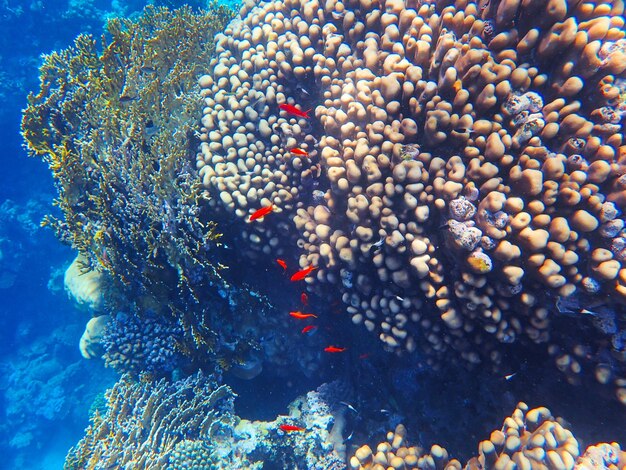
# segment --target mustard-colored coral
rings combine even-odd
[[[140,293],[148,304],[174,307],[173,300],[195,299],[201,284],[217,274],[218,261],[213,262],[207,253],[219,237],[215,225],[202,211],[203,199],[192,175],[195,117],[203,107],[194,84],[200,67],[214,52],[214,36],[232,15],[231,10],[213,5],[209,10],[195,14],[189,7],[174,11],[164,8],[147,8],[138,20],[110,19],[101,44],[87,34],[79,36],[71,48],[45,56],[41,72],[41,90],[29,97],[29,105],[24,114],[22,129],[30,154],[43,158],[52,170],[59,194],[56,202],[63,214],[63,219],[48,217],[44,224],[52,225],[60,238],[78,249],[88,268],[106,273],[107,285],[112,284],[116,293]]]

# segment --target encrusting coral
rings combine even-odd
[[[590,446],[581,456],[579,443],[563,421],[552,416],[546,407],[531,409],[524,403],[519,403],[512,415],[505,419],[501,429],[493,431],[487,440],[480,442],[477,456],[470,459],[463,467],[458,460],[451,459],[445,449],[437,445],[432,446],[429,453],[425,453],[421,448],[406,445],[406,428],[399,424],[393,432],[388,433],[387,441],[380,443],[374,452],[368,445],[360,447],[350,459],[350,468],[354,470],[379,470],[392,468],[399,470],[419,469],[420,470],[451,469],[482,470],[517,468],[527,470],[547,469],[570,470],[588,470],[605,468],[622,469],[626,467],[626,454],[617,443],[603,443]]]
[[[249,244],[248,257],[261,253],[284,253],[285,247],[300,247],[299,265],[319,268],[307,281],[309,288],[320,294],[327,288],[340,296],[354,323],[377,335],[389,351],[423,350],[434,367],[453,350],[470,364],[489,364],[497,371],[513,347],[546,344],[558,367],[572,383],[593,376],[593,369],[609,355],[614,364],[604,382],[612,384],[617,398],[626,404],[626,350],[619,336],[625,327],[626,267],[621,266],[626,248],[622,215],[626,201],[623,131],[626,55],[623,2],[526,2],[373,0],[246,2],[239,15],[220,36],[209,74],[199,79],[205,101],[197,166],[214,208],[244,220],[259,207],[276,206],[275,213],[263,223],[242,224],[242,236]],[[583,339],[580,324],[596,326],[598,304],[612,311],[613,330],[596,328],[592,339]],[[564,298],[580,320],[554,319]],[[305,149],[306,157],[294,152],[294,147]]]

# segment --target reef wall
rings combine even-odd
[[[149,8],[136,20],[111,20],[100,46],[91,36],[80,36],[73,47],[44,57],[40,94],[32,94],[21,126],[30,152],[46,160],[55,177],[63,219],[49,217],[43,222],[80,253],[74,271],[98,279],[98,303],[82,349],[125,375],[109,394],[107,412],[95,415],[85,438],[68,456],[68,469],[107,464],[157,468],[184,468],[189,465],[255,468],[272,459],[287,468],[344,468],[343,457],[350,454],[342,422],[350,403],[307,395],[285,420],[251,423],[236,417],[224,370],[242,379],[312,377],[322,380],[345,371],[342,394],[374,407],[360,412],[383,415],[379,427],[404,417],[400,403],[391,412],[377,403],[374,376],[406,385],[409,400],[430,399],[402,381],[408,365],[431,372],[469,369],[507,381],[529,362],[542,365],[546,358],[572,384],[600,383],[615,401],[626,404],[626,268],[625,193],[623,126],[626,91],[626,46],[623,2],[542,1],[307,1],[246,2],[238,14],[216,6],[204,12]],[[493,433],[467,468],[569,468],[586,463],[570,430],[546,410],[520,404],[501,431]],[[461,468],[437,445],[428,455],[405,445],[401,426],[375,452],[361,447],[348,462],[354,468]],[[318,315],[286,310],[299,293],[302,307],[309,303],[299,284],[315,299]],[[620,447],[612,444],[598,450],[610,465],[624,466]],[[294,319],[314,319],[305,329],[294,328]],[[355,435],[360,441],[372,437],[367,429]]]
[[[612,387],[616,398],[626,403],[624,320],[626,270],[623,266],[624,153],[623,130],[626,54],[623,2],[419,2],[367,1],[248,2],[219,39],[209,75],[200,79],[205,100],[201,149],[196,164],[213,206],[242,220],[241,231],[251,253],[283,253],[298,246],[300,267],[318,267],[306,282],[313,293],[340,297],[353,323],[378,336],[390,352],[425,352],[432,367],[455,356],[470,364],[506,371],[520,359],[519,348],[546,351],[571,383],[592,377]],[[255,209],[272,204],[276,209],[263,223],[244,224]],[[290,104],[308,115],[296,116],[280,108]]]

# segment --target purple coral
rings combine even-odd
[[[120,312],[112,318],[106,334],[103,339],[105,350],[104,357],[107,365],[112,367],[119,371],[135,374],[142,372],[148,372],[157,376],[164,376],[173,371],[181,362],[183,356],[176,346],[182,342],[182,328],[176,323],[152,312],[147,313],[141,317]]]

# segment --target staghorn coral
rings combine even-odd
[[[453,351],[470,364],[488,363],[495,369],[512,358],[510,345],[528,347],[543,344],[572,383],[592,376],[591,371],[607,353],[615,363],[609,380],[618,399],[626,404],[626,356],[606,346],[606,334],[598,330],[589,339],[578,322],[555,320],[556,300],[569,297],[579,302],[578,313],[587,306],[605,302],[614,312],[618,331],[626,327],[622,303],[626,294],[626,268],[622,268],[621,216],[626,204],[622,118],[624,105],[624,2],[420,2],[397,0],[289,1],[248,3],[220,37],[209,75],[200,78],[205,100],[197,167],[215,208],[244,220],[256,208],[274,203],[279,211],[263,224],[242,225],[241,234],[251,247],[248,257],[296,245],[301,249],[300,266],[319,266],[308,287],[320,294],[326,289],[338,292],[354,323],[379,336],[389,351],[425,351],[434,367]],[[286,103],[312,109],[309,119],[285,114],[278,105]],[[308,150],[308,158],[289,154],[296,144]],[[472,207],[459,202],[462,196],[471,202]]]
[[[116,295],[125,294],[124,300],[173,306],[177,302],[183,305],[196,299],[200,289],[217,276],[218,263],[210,258],[218,237],[214,225],[202,212],[202,204],[192,175],[190,145],[196,115],[201,108],[193,83],[200,65],[214,52],[213,36],[232,15],[225,7],[213,6],[208,10],[195,15],[189,7],[173,12],[165,8],[148,8],[138,20],[110,19],[101,47],[91,36],[80,35],[71,48],[45,56],[41,72],[41,88],[39,94],[31,94],[21,128],[30,154],[42,157],[52,170],[59,194],[57,204],[63,212],[63,221],[49,216],[43,223],[51,224],[60,238],[78,249],[87,269],[104,272]]]
[[[64,466],[66,470],[84,468],[109,468],[113,465],[120,468],[144,468],[161,469],[168,468],[168,460],[177,444],[186,440],[204,440],[215,443],[226,437],[233,424],[233,407],[234,393],[225,385],[218,386],[214,379],[199,373],[179,381],[135,382],[128,376],[124,376],[106,395],[108,406],[105,414],[101,415],[96,412],[84,438],[69,452]]]
[[[505,419],[502,428],[491,433],[489,439],[481,442],[478,449],[479,455],[470,459],[463,467],[458,460],[451,459],[445,449],[437,445],[431,446],[430,453],[426,453],[419,447],[406,445],[406,428],[402,425],[398,425],[394,432],[388,432],[387,441],[379,444],[375,452],[367,445],[360,447],[350,459],[350,469],[357,470],[392,468],[397,469],[418,469],[422,470],[447,469],[485,470],[510,468],[533,469],[542,469],[551,468],[565,470],[579,469],[622,468],[626,465],[626,454],[617,443],[591,445],[581,456],[579,449],[579,443],[562,420],[553,417],[548,409],[542,408],[529,409],[525,403],[519,403],[512,416]]]

